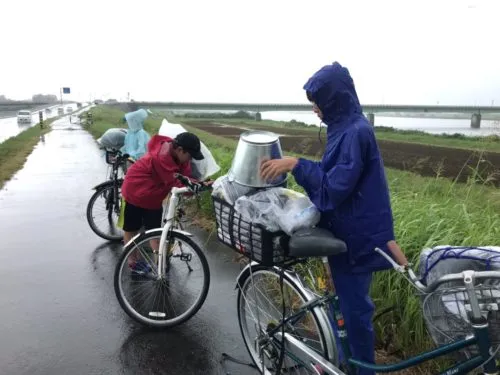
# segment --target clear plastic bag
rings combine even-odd
[[[215,180],[212,186],[212,196],[220,198],[232,205],[234,205],[235,201],[240,197],[247,194],[257,191],[257,188],[247,187],[234,182],[229,181],[228,177],[229,176],[225,175],[220,177]]]
[[[483,246],[479,247],[459,246],[447,246],[439,246],[432,248],[424,249],[420,255],[419,272],[421,280],[424,284],[429,285],[444,275],[454,273],[458,273],[467,270],[474,270],[478,271],[491,270],[500,270],[500,246]]]
[[[252,222],[262,224],[268,231],[275,232],[281,230],[290,235],[297,230],[314,226],[320,221],[320,213],[307,196],[292,190],[283,188],[270,188],[247,196],[243,196],[237,199],[235,203],[235,210]]]

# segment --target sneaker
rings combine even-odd
[[[137,261],[131,265],[129,265],[129,269],[131,270],[132,275],[145,275],[149,274],[152,270],[152,269],[149,264],[143,261]]]

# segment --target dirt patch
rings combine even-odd
[[[214,124],[186,124],[192,126],[204,131],[221,136],[226,137],[239,137],[242,133],[246,131],[245,129],[237,127],[222,126]]]
[[[435,176],[438,174],[446,177],[455,178],[459,181],[463,182],[474,175],[476,168],[481,179],[494,179],[495,186],[500,186],[500,153],[495,153],[491,152],[485,153],[474,151],[444,147],[387,141],[379,141],[379,146],[386,166],[399,169],[408,170],[427,176]]]
[[[495,179],[496,186],[500,186],[500,153],[482,153],[468,150],[445,147],[381,140],[377,140],[384,162],[385,166],[397,169],[410,171],[425,176],[434,176],[438,175],[455,179],[463,183],[472,176],[477,168],[479,179]],[[310,138],[299,139],[290,137],[281,137],[281,143],[284,150],[319,157],[323,154],[324,144],[320,143],[318,139]]]
[[[410,171],[425,176],[439,176],[455,179],[461,182],[465,182],[472,176],[484,181],[488,179],[496,186],[500,186],[500,153],[490,152],[482,153],[470,150],[413,143],[382,140],[377,140],[384,162],[385,166],[397,169]],[[287,134],[280,138],[282,149],[288,152],[293,152],[320,158],[323,153],[326,139],[321,143],[317,137],[310,132],[293,129],[279,128],[275,129],[263,126],[252,126],[252,128],[263,130],[271,130],[276,133]],[[190,125],[214,134],[233,139],[237,139],[246,129],[236,127],[222,126],[211,123],[192,123]],[[474,175],[476,170],[478,174]]]

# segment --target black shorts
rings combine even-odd
[[[143,226],[146,230],[159,228],[163,226],[161,224],[163,210],[161,209],[154,210],[141,208],[133,205],[127,202],[125,202],[123,230],[127,232],[135,232],[139,231]]]

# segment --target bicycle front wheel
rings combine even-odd
[[[181,233],[171,232],[167,241],[168,247],[166,265],[161,277],[158,277],[158,246],[162,232],[161,228],[144,233],[126,245],[122,256],[115,270],[114,285],[116,295],[121,306],[130,317],[142,324],[153,327],[162,328],[172,327],[183,323],[196,314],[203,304],[208,293],[210,278],[208,263],[200,247],[189,237]]]
[[[121,186],[116,191],[114,186],[110,184],[101,189],[98,189],[92,196],[89,201],[87,208],[87,220],[92,230],[99,236],[104,239],[111,241],[121,241],[123,238],[123,230],[117,226],[120,213]]]
[[[299,311],[302,306],[313,299],[312,293],[300,287],[294,279],[285,274],[283,276],[283,284],[281,289],[280,274],[276,269],[258,265],[253,267],[240,282],[238,293],[238,318],[241,332],[247,349],[253,361],[261,373],[272,374],[278,370],[280,354],[279,345],[266,344],[264,339],[269,329],[277,326],[283,321],[283,300],[285,307],[285,318],[293,315]],[[330,329],[324,325],[329,324],[328,319],[322,308],[318,306],[303,313],[298,320],[285,324],[285,333],[293,336],[334,364],[338,364],[338,358],[335,341]],[[287,354],[285,349],[285,354],[280,373],[293,374],[317,374],[313,369],[308,368],[308,364],[302,363],[292,356]]]

